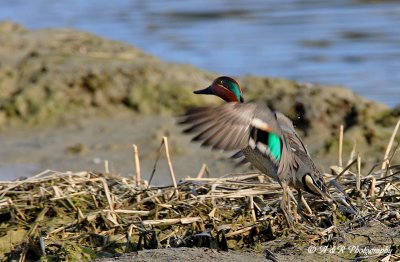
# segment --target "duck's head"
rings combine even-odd
[[[242,92],[240,86],[237,81],[232,78],[226,76],[222,76],[217,78],[216,78],[210,86],[204,89],[194,91],[195,94],[200,94],[215,95],[221,98],[227,102],[238,102],[243,103],[244,101],[242,94]]]

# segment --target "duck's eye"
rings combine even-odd
[[[225,81],[221,80],[218,82],[222,85],[225,83],[223,82]]]

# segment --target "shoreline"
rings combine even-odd
[[[170,134],[175,142],[179,159],[187,150],[189,155],[199,148],[187,142],[189,138],[181,135],[179,130],[174,125],[175,118],[188,107],[220,102],[215,98],[192,95],[192,91],[207,86],[216,74],[200,70],[188,65],[167,63],[145,53],[137,48],[80,31],[68,29],[51,29],[29,30],[18,24],[10,22],[1,22],[0,27],[2,45],[0,49],[3,65],[0,69],[0,79],[2,91],[0,95],[0,136],[3,141],[10,140],[9,147],[14,149],[9,153],[5,147],[0,153],[3,160],[2,165],[22,165],[22,171],[40,171],[51,167],[57,170],[66,169],[71,162],[62,163],[63,159],[86,158],[73,170],[86,169],[92,159],[98,158],[100,152],[102,162],[107,159],[116,159],[113,155],[119,153],[116,148],[122,147],[125,153],[132,143],[137,143],[140,149],[148,152],[147,143],[137,142],[144,132],[153,133],[148,137],[152,142],[154,152],[162,134]],[[316,162],[327,171],[333,163],[337,163],[338,141],[340,125],[344,125],[344,139],[343,150],[346,158],[356,144],[364,163],[375,163],[381,161],[381,152],[386,146],[393,128],[400,116],[400,106],[391,109],[383,105],[358,96],[348,89],[340,87],[315,85],[275,78],[247,76],[238,79],[244,91],[246,100],[266,104],[273,109],[281,111],[293,120]],[[223,156],[213,161],[204,150],[200,150],[204,162],[215,167],[218,173],[232,171],[230,162],[217,167]],[[107,141],[109,137],[115,136],[112,129],[107,127],[107,122],[112,122],[111,126],[121,126],[117,131],[126,140]],[[83,136],[78,139],[74,138],[64,141],[65,131],[72,126],[76,137]],[[22,139],[26,141],[22,144],[14,134],[19,130],[28,130]],[[45,132],[52,138],[52,142],[42,139],[42,145],[34,144]],[[91,141],[91,135],[98,127],[104,132],[98,132],[99,142]],[[131,167],[119,161],[116,165],[123,165],[121,173],[130,173]],[[44,153],[39,160],[34,153],[39,146]],[[25,159],[17,152],[27,152]],[[134,124],[148,127],[133,128]],[[139,119],[136,123],[128,118]],[[113,120],[120,118],[120,124]],[[400,135],[395,140],[400,143]],[[54,152],[56,157],[51,161]]]
[[[327,209],[317,201],[311,201],[326,211],[316,213],[320,227],[303,227],[309,233],[302,235],[285,233],[278,207],[261,208],[251,217],[247,192],[249,185],[265,193],[259,196],[278,204],[280,191],[274,188],[270,193],[267,189],[276,185],[267,182],[262,189],[258,176],[239,185],[233,180],[216,192],[213,186],[221,186],[220,176],[250,170],[246,166],[237,169],[227,153],[211,152],[190,141],[191,137],[181,134],[181,128],[176,126],[176,116],[190,106],[218,103],[217,99],[193,95],[192,90],[207,86],[216,75],[187,65],[166,63],[134,47],[71,29],[28,30],[16,23],[0,23],[0,55],[4,58],[0,73],[0,144],[0,166],[22,165],[21,169],[13,170],[18,178],[24,172],[40,172],[45,169],[66,170],[77,172],[54,174],[53,181],[31,181],[33,177],[16,182],[0,184],[4,193],[3,216],[9,229],[3,239],[5,248],[16,256],[24,253],[34,256],[42,254],[40,241],[47,241],[47,255],[62,247],[62,241],[73,234],[90,238],[87,250],[72,237],[64,256],[78,255],[88,260],[111,246],[103,244],[118,234],[119,240],[126,239],[126,243],[118,243],[114,253],[121,253],[119,249],[129,252],[130,237],[127,230],[136,230],[133,236],[138,239],[141,232],[136,224],[139,219],[157,228],[161,216],[170,220],[162,221],[158,232],[164,234],[162,244],[168,246],[167,240],[178,233],[162,223],[181,223],[180,238],[186,237],[184,227],[197,229],[190,237],[205,231],[212,224],[215,236],[220,230],[218,223],[228,227],[231,247],[246,247],[241,250],[226,253],[208,249],[162,249],[142,251],[128,255],[127,260],[151,261],[155,258],[207,261],[211,257],[221,261],[264,260],[264,250],[268,249],[280,259],[296,261],[303,255],[305,261],[328,258],[334,261],[342,261],[359,255],[348,251],[346,255],[309,252],[308,248],[312,243],[318,246],[316,238],[341,244],[351,243],[361,247],[375,244],[378,238],[383,244],[399,246],[400,226],[391,220],[399,218],[395,211],[396,201],[386,179],[382,180],[379,168],[367,173],[376,163],[380,163],[395,125],[400,118],[400,106],[391,109],[381,104],[365,99],[342,87],[328,87],[274,78],[250,76],[239,78],[246,100],[265,104],[288,115],[304,138],[312,157],[328,173],[338,173],[339,126],[344,126],[343,161],[349,160],[354,143],[362,161],[361,171],[353,166],[344,177],[350,197],[361,199],[354,188],[356,173],[362,173],[364,197],[369,204],[360,206],[368,214],[379,211],[366,225],[361,226],[358,221]],[[134,166],[132,143],[138,146],[143,179],[148,179],[163,136],[168,136],[172,161],[177,178],[196,177],[203,163],[207,164],[213,184],[193,182],[191,189],[186,183],[179,184],[183,197],[174,193],[173,188],[148,188],[134,182]],[[162,156],[152,186],[170,181],[166,159]],[[10,239],[17,239],[13,234],[19,235],[23,252],[9,250]],[[213,193],[229,194],[214,196],[220,202],[219,212],[205,189]],[[382,185],[386,195],[378,201],[368,193],[373,189],[376,196]],[[392,167],[400,163],[398,149],[392,157]],[[394,206],[386,218],[383,211],[383,203]],[[324,227],[325,220],[340,223],[332,229]],[[240,222],[254,228],[257,232],[240,228]],[[236,198],[232,197],[228,187],[238,193]],[[366,177],[375,176],[376,186]],[[29,246],[28,235],[37,243]],[[103,261],[125,261],[123,256],[115,260],[98,260]],[[197,195],[203,195],[205,201],[197,201]],[[38,232],[46,234],[49,238],[42,239]],[[396,134],[395,143],[400,143],[400,135]],[[98,172],[80,172],[89,168]],[[38,206],[32,208],[33,196]],[[140,208],[137,199],[145,200]],[[232,213],[235,219],[224,217]],[[210,206],[203,207],[206,199]],[[244,239],[236,241],[239,234]],[[36,170],[23,170],[28,167]],[[195,195],[192,190],[198,187]]]

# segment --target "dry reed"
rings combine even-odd
[[[59,172],[48,170],[24,180],[0,182],[0,233],[0,253],[4,254],[2,259],[24,261],[43,258],[59,260],[89,260],[99,256],[113,255],[143,249],[167,247],[202,246],[218,248],[223,250],[240,248],[273,239],[287,233],[287,226],[279,207],[281,192],[280,185],[257,173],[235,174],[217,178],[203,177],[205,172],[209,173],[204,164],[196,178],[187,178],[177,182],[173,170],[168,148],[168,139],[164,136],[159,152],[164,145],[172,182],[172,186],[150,186],[153,174],[148,182],[141,178],[137,146],[133,147],[136,170],[136,176],[128,178],[108,173],[88,172]],[[309,243],[317,245],[332,244],[332,238],[346,228],[359,226],[371,219],[377,220],[390,226],[399,226],[400,168],[387,163],[384,169],[373,170],[368,174],[361,174],[361,159],[350,160],[347,167],[341,167],[342,152],[339,152],[339,166],[331,166],[332,174],[325,174],[330,185],[341,185],[340,189],[331,186],[331,194],[338,199],[344,195],[359,210],[356,212],[344,204],[337,207],[306,194],[307,202],[303,200],[308,214],[298,217],[297,228]],[[351,165],[358,163],[356,170],[352,172]],[[384,162],[389,158],[385,153]]]

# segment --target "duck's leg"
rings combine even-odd
[[[291,213],[290,206],[290,201],[288,193],[289,188],[287,184],[282,184],[283,191],[281,204],[281,208],[287,221],[289,228],[293,230],[294,228],[294,222],[293,217]]]
[[[297,190],[298,194],[298,197],[297,202],[298,200],[297,208],[297,212],[298,214],[302,214],[303,212],[303,208],[304,206],[307,212],[307,215],[311,215],[313,214],[311,209],[305,199],[300,189]]]

